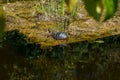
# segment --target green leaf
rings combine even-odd
[[[104,20],[106,20],[112,17],[117,9],[118,0],[103,0],[103,4],[105,11]]]
[[[104,21],[112,17],[114,14],[117,8],[118,0],[83,0],[85,4],[85,7],[90,16],[92,16],[95,20],[100,21]]]
[[[102,7],[103,9],[101,2],[101,0],[83,0],[85,4],[85,7],[90,16],[92,16],[95,20],[99,21],[102,14]]]

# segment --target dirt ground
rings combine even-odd
[[[70,43],[83,41],[88,40],[92,40],[108,36],[120,34],[120,11],[118,6],[118,10],[112,18],[104,22],[98,22],[91,18],[88,14],[84,8],[84,6],[83,2],[80,2],[80,6],[78,8],[77,16],[76,16],[73,18],[69,17],[69,15],[65,14],[65,16],[59,16],[60,10],[58,9],[57,13],[52,13],[54,12],[50,11],[49,16],[46,11],[43,11],[39,8],[40,4],[38,1],[26,1],[24,2],[17,2],[5,4],[3,4],[4,9],[6,13],[6,27],[5,31],[18,30],[29,38],[30,40],[39,44],[42,46],[53,46],[61,44],[65,44]],[[57,33],[55,32],[66,32],[68,36],[68,39],[62,40],[55,40],[53,37],[53,33]],[[71,22],[69,23],[65,20],[69,18],[71,19]],[[46,3],[45,6],[47,5]],[[48,9],[48,6],[47,7]]]

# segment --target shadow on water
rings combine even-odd
[[[22,34],[16,30],[14,31],[6,32],[5,35],[3,42],[3,48],[0,48],[0,80],[120,80],[120,75],[119,77],[120,69],[120,35],[107,37],[102,39],[98,39],[94,41],[87,42],[87,41],[76,43],[66,45],[68,46],[62,45],[55,46],[53,47],[49,47],[45,49],[41,49],[40,46],[32,42],[28,39]]]
[[[106,65],[108,66],[102,67],[102,65],[100,66],[101,65],[97,65],[94,63],[78,63],[76,69],[75,69],[77,77],[77,80],[119,80],[120,79],[119,75],[120,69],[120,64],[118,63],[110,63]]]
[[[15,79],[19,80],[21,78],[14,78],[15,76],[18,77],[22,76],[26,74],[26,73],[24,72],[28,70],[30,71],[29,68],[29,63],[27,59],[26,60],[26,56],[29,52],[30,51],[28,50],[33,50],[30,46],[35,44],[25,44],[27,43],[25,39],[25,36],[22,34],[21,34],[16,30],[12,31],[10,31],[5,33],[3,41],[3,42],[4,43],[0,44],[1,45],[3,46],[1,47],[0,48],[0,80],[15,80]],[[32,52],[32,51],[31,52],[29,55],[32,55],[33,57]],[[28,47],[29,46],[29,49]],[[27,70],[26,69],[27,67]],[[25,71],[24,70],[25,68]],[[17,76],[18,75],[20,76]]]

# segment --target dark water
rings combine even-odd
[[[97,39],[97,41],[85,42],[76,43],[67,45],[68,46],[61,46],[61,45],[50,48],[43,49],[39,49],[35,44],[17,45],[14,43],[14,45],[8,46],[9,45],[1,47],[0,50],[0,80],[120,80],[120,75],[119,77],[120,69],[120,37],[118,36],[113,36],[115,37],[104,38],[100,40],[104,41],[103,43],[99,43]]]
[[[15,64],[16,65],[18,65],[22,68],[26,66],[25,58],[22,56],[20,54],[16,49],[10,46],[5,46],[7,47],[0,48],[0,80],[9,80],[10,78],[10,73],[14,71]]]

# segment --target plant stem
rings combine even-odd
[[[61,5],[61,14],[63,17],[64,13],[64,6],[65,2],[66,1],[62,0]]]

